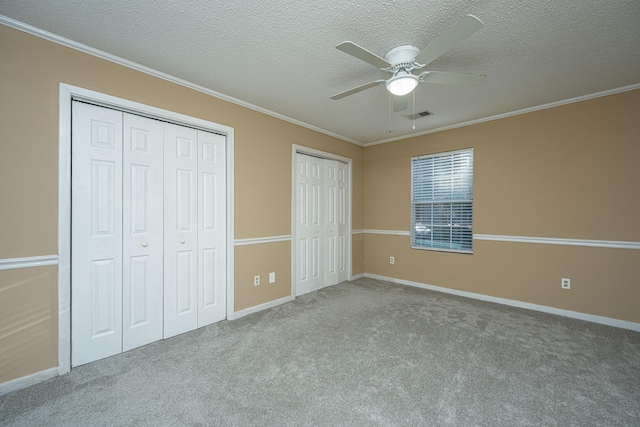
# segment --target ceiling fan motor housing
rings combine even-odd
[[[390,50],[385,54],[384,59],[388,61],[392,66],[395,71],[399,68],[406,68],[410,66],[413,59],[417,56],[420,51],[419,47],[412,45],[403,45],[394,48]]]

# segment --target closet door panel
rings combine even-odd
[[[121,226],[122,204],[122,112],[77,102],[72,103],[72,207],[71,244],[72,340],[72,366],[76,366],[122,352],[122,230]]]
[[[208,132],[198,131],[198,260],[198,328],[224,319],[226,315],[226,166],[226,137]]]
[[[323,198],[322,176],[323,172],[322,159],[297,153],[296,162],[297,184],[295,225],[296,251],[296,295],[300,295],[317,290],[324,286],[323,220],[323,214],[322,210]]]
[[[164,338],[170,337],[196,328],[198,319],[197,304],[197,262],[198,232],[197,173],[198,159],[197,130],[172,124],[164,123],[164,278]]]
[[[309,228],[310,224],[309,219],[309,185],[305,177],[307,172],[308,164],[305,160],[298,155],[297,172],[300,175],[297,177],[296,200],[297,202],[295,220],[296,220],[296,265],[297,263],[296,272],[297,272],[296,283],[298,285],[297,294],[301,294],[304,287],[310,277],[308,260],[310,248],[309,238],[310,234]]]
[[[325,275],[324,286],[330,286],[338,283],[338,194],[338,182],[337,178],[338,170],[338,162],[331,160],[323,160],[325,173],[323,183],[325,190],[325,197],[323,201],[323,215],[324,219],[323,223],[324,235],[326,240],[325,244],[324,261],[324,273]]]
[[[348,243],[348,165],[339,161],[319,158],[303,154],[296,153],[296,173],[295,242],[296,258],[295,272],[296,296],[341,282],[348,279],[347,257]]]
[[[347,255],[348,243],[347,239],[349,238],[348,232],[348,214],[349,210],[348,201],[348,168],[347,164],[341,162],[337,162],[337,214],[337,266],[337,283],[348,280]]]
[[[310,264],[309,260],[311,231],[310,230],[311,223],[309,209],[310,188],[309,183],[309,158],[297,153],[296,158],[296,196],[295,219],[295,240],[296,252],[295,256],[296,268],[296,273],[295,282],[296,284],[295,295],[301,295],[309,292],[310,284]]]
[[[163,122],[130,114],[124,114],[123,169],[123,352],[161,339],[163,335],[163,156]]]
[[[322,209],[324,196],[323,177],[323,167],[322,160],[314,157],[310,157],[309,164],[309,184],[311,197],[309,199],[310,227],[309,231],[310,235],[311,248],[309,261],[311,274],[312,290],[316,290],[323,287],[324,273],[324,256],[323,213]]]

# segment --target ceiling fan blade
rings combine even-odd
[[[336,46],[337,49],[342,51],[368,63],[378,68],[384,68],[392,66],[388,61],[369,51],[350,41],[346,41],[341,43]]]
[[[439,37],[419,53],[414,59],[417,64],[427,65],[466,39],[483,26],[482,21],[472,15],[467,15],[447,30]]]
[[[478,87],[485,79],[487,75],[458,73],[444,72],[430,71],[420,80],[426,83],[430,83],[452,85],[458,85],[468,87]]]
[[[409,96],[411,95],[406,95],[402,96],[393,96],[393,112],[398,112],[406,110],[408,106]]]
[[[371,82],[343,92],[341,92],[330,97],[330,99],[335,100],[337,100],[345,97],[376,86],[386,81],[387,80],[376,80],[378,81]]]

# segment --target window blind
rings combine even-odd
[[[473,185],[473,148],[411,158],[411,248],[472,253]]]

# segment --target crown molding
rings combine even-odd
[[[425,131],[364,144],[365,147],[373,146],[411,138],[425,135],[449,130],[501,119],[556,107],[602,97],[639,89],[640,89],[640,83],[626,86],[603,91],[540,105],[482,118],[451,125],[437,128]]]
[[[190,82],[85,45],[29,25],[0,14],[0,24],[16,29],[44,39],[82,52],[132,69],[188,88],[214,97],[273,117],[326,135],[362,147],[368,147],[435,133],[501,119],[592,99],[634,90],[640,89],[640,83],[553,102],[455,124],[441,127],[425,131],[367,143],[361,142],[295,119]]]
[[[64,46],[129,68],[214,97],[276,118],[335,138],[350,143],[363,147],[363,143],[354,140],[318,127],[238,99],[179,78],[145,66],[74,41],[29,25],[5,16],[0,15],[0,24]]]

